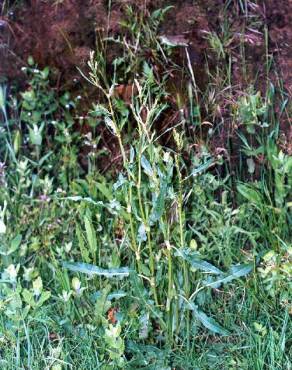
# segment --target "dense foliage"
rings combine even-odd
[[[31,57],[24,69],[27,76],[27,88],[20,93],[9,93],[3,84],[0,91],[1,126],[0,137],[0,267],[1,271],[0,294],[0,364],[3,369],[268,369],[291,369],[291,326],[288,321],[291,310],[291,209],[292,159],[280,145],[278,124],[290,114],[285,93],[268,79],[264,96],[253,85],[236,95],[231,91],[224,64],[228,51],[218,35],[208,35],[211,47],[215,49],[221,84],[210,82],[205,95],[198,90],[191,65],[181,67],[186,80],[187,109],[180,109],[173,124],[159,131],[159,123],[169,110],[170,104],[167,84],[170,73],[168,69],[158,78],[154,70],[155,63],[167,63],[168,68],[179,68],[171,59],[173,50],[182,46],[157,37],[158,23],[166,11],[155,11],[147,21],[129,23],[129,49],[132,43],[154,50],[155,62],[129,51],[115,61],[108,70],[102,47],[91,54],[87,71],[79,71],[97,90],[99,98],[86,115],[80,107],[83,97],[65,92],[58,94],[50,85],[50,68],[39,69]],[[211,143],[224,119],[236,131],[232,139],[238,146],[238,156],[233,163],[227,148],[212,149]],[[101,132],[104,126],[115,139],[118,157],[108,166],[103,165],[108,151],[99,145]],[[115,92],[117,85],[132,79],[129,102]],[[230,113],[217,119],[223,95],[231,103],[223,108]],[[86,148],[85,163],[80,161],[81,148]],[[210,121],[202,121],[202,110]],[[84,135],[80,128],[91,127]]]

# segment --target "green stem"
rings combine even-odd
[[[157,292],[156,288],[155,269],[155,258],[153,252],[151,237],[150,229],[149,228],[144,210],[142,199],[141,188],[141,178],[142,174],[141,165],[141,150],[139,151],[138,164],[138,171],[137,190],[139,206],[142,219],[143,222],[146,229],[148,246],[149,252],[150,267],[151,277],[151,287],[154,297],[155,302],[158,306],[159,305]]]
[[[169,241],[170,239],[170,234],[169,227],[168,227],[166,247],[167,247],[168,268],[168,291],[167,302],[166,311],[168,314],[168,338],[170,346],[172,346],[173,340],[173,329],[172,324],[173,320],[172,309],[173,287],[173,268],[172,259],[171,246]]]
[[[178,198],[178,210],[179,222],[180,244],[180,248],[184,248],[185,244],[184,232],[184,228],[183,205],[183,201],[182,182],[182,178],[180,170],[179,165],[178,155],[176,155],[175,160],[178,176],[179,183]],[[183,268],[184,284],[184,288],[185,298],[188,299],[190,294],[189,281],[189,276],[187,266],[184,260],[183,262]],[[186,313],[186,329],[187,345],[188,350],[190,346],[190,314],[188,310]]]

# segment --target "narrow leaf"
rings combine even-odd
[[[218,288],[221,284],[224,284],[229,282],[235,279],[248,275],[253,269],[254,265],[252,264],[241,264],[243,265],[238,265],[232,266],[228,274],[222,275],[222,277],[215,281],[210,283],[206,282],[206,286],[214,288]]]
[[[210,263],[206,261],[199,258],[199,253],[188,253],[188,250],[184,249],[182,250],[178,250],[175,255],[180,257],[182,258],[189,263],[192,267],[202,271],[219,275],[223,274],[223,272],[219,269]]]
[[[86,216],[84,218],[86,233],[87,239],[90,249],[93,258],[97,250],[97,243],[95,231],[92,224],[91,220]]]
[[[208,316],[202,311],[198,310],[194,305],[193,309],[194,307],[193,311],[195,316],[202,324],[205,327],[211,331],[218,334],[223,335],[230,335],[229,331],[228,331],[220,325],[212,318]]]
[[[163,213],[165,209],[165,201],[167,189],[167,184],[166,180],[164,180],[161,185],[160,188],[160,192],[155,202],[150,218],[151,222],[153,223],[159,220],[163,214]]]
[[[123,298],[127,296],[127,293],[124,291],[119,290],[111,293],[107,295],[107,299],[110,301],[114,299],[118,300],[119,299]],[[102,293],[101,291],[97,291],[91,295],[91,299],[94,300],[98,299],[98,298],[102,297]]]
[[[150,177],[154,176],[153,175],[153,170],[150,163],[149,162],[144,155],[142,155],[141,160],[141,165],[145,173]]]
[[[198,167],[194,169],[191,173],[191,176],[196,176],[201,173],[208,169],[212,166],[215,164],[213,163],[215,163],[213,158],[210,159]]]
[[[85,245],[82,233],[79,225],[77,223],[76,228],[76,233],[80,250],[81,251],[81,255],[84,262],[90,262],[89,251],[89,249],[85,247]]]
[[[102,276],[109,278],[116,277],[128,277],[131,271],[129,268],[125,267],[120,268],[104,269],[94,265],[85,263],[80,263],[63,262],[63,267],[71,271],[82,273],[84,273],[91,276],[95,275]]]

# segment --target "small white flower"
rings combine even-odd
[[[62,292],[62,296],[60,297],[65,301],[63,302],[67,302],[69,301],[72,294],[72,291],[66,292],[68,291],[63,290]]]
[[[39,276],[38,278],[33,281],[33,290],[35,295],[38,296],[41,294],[43,287],[43,285],[41,277]]]
[[[170,153],[168,152],[164,152],[163,159],[164,162],[167,163],[169,162],[170,158]]]
[[[69,253],[71,251],[72,247],[72,242],[67,242],[69,243],[66,243],[64,248],[66,253]]]
[[[0,234],[5,234],[6,232],[6,226],[3,220],[1,218],[0,221]]]
[[[33,276],[34,269],[33,267],[25,268],[24,266],[24,272],[23,276],[24,280],[29,281],[31,281]]]
[[[16,268],[15,265],[11,264],[5,269],[5,272],[8,276],[11,281],[16,281],[17,276],[19,269],[19,264]]]
[[[73,289],[77,292],[79,292],[81,287],[81,283],[79,279],[76,277],[75,276],[72,280],[72,285]]]

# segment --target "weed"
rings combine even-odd
[[[208,34],[209,43],[217,55],[218,65],[204,94],[197,86],[194,72],[186,44],[186,66],[181,68],[182,75],[186,77],[187,99],[181,103],[173,125],[158,131],[158,124],[170,108],[168,85],[171,74],[168,68],[179,68],[171,59],[175,46],[157,35],[160,22],[170,8],[159,10],[145,17],[128,7],[124,26],[127,30],[126,38],[100,40],[101,47],[91,53],[87,71],[80,72],[98,92],[98,98],[88,113],[79,107],[80,99],[65,91],[59,96],[51,86],[50,68],[39,69],[31,57],[25,70],[28,83],[26,89],[18,96],[9,97],[3,85],[0,91],[1,124],[0,197],[0,318],[1,366],[5,369],[171,369],[290,369],[291,326],[289,320],[291,309],[291,199],[291,159],[278,145],[278,122],[285,107],[277,113],[277,100],[284,96],[271,86],[263,96],[252,86],[237,94],[231,83],[231,54],[232,32],[226,22],[220,35]],[[227,123],[229,135],[236,132],[239,138],[239,162],[231,162],[232,150],[228,148],[211,149],[212,136]],[[115,146],[118,171],[99,170],[104,153],[101,136],[106,129]],[[124,44],[124,54],[108,68],[106,55],[111,42]],[[238,1],[239,10],[248,18],[253,3]],[[85,167],[78,164],[83,144],[89,149]],[[121,86],[131,92],[126,97],[116,89]],[[170,136],[167,144],[161,139],[166,133]],[[156,73],[164,62],[165,73]],[[146,61],[145,50],[152,51]],[[242,167],[242,162],[247,164],[247,172]]]

